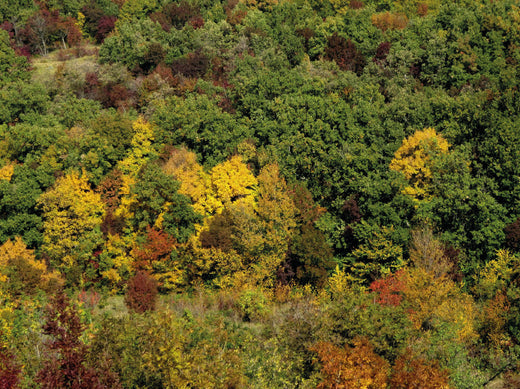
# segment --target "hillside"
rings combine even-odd
[[[0,300],[0,386],[27,388],[516,388],[520,383],[520,8],[514,0],[225,0],[221,2],[205,0],[18,0],[0,4]]]

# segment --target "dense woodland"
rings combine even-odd
[[[0,2],[0,378],[0,388],[516,388],[520,383],[520,10],[516,0],[82,0],[12,0]]]

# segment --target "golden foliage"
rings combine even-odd
[[[409,307],[410,317],[416,329],[427,329],[435,328],[441,323],[449,323],[455,338],[461,342],[471,342],[477,338],[474,325],[477,314],[477,309],[474,301],[471,296],[463,292],[457,284],[445,276],[439,277],[423,268],[414,268],[402,273],[405,286],[403,292],[405,303]]]
[[[44,233],[42,249],[48,254],[53,264],[62,270],[68,269],[89,257],[96,245],[100,243],[102,236],[99,228],[104,215],[104,205],[99,194],[91,190],[86,175],[74,171],[69,174],[57,179],[53,188],[40,196],[38,202],[43,212],[44,224],[43,222]]]
[[[202,166],[197,161],[197,157],[195,153],[184,148],[179,148],[172,151],[169,158],[163,166],[163,170],[167,174],[172,176],[181,183],[178,192],[189,197],[195,205],[194,206],[195,211],[201,213],[205,207],[201,206],[205,201],[209,177],[203,170]]]
[[[15,164],[13,163],[8,163],[1,167],[0,170],[0,180],[5,180],[10,181],[14,171]]]
[[[244,162],[240,156],[233,156],[228,160],[215,166],[211,171],[210,177],[212,193],[220,204],[215,211],[221,212],[223,208],[238,200],[253,203],[255,191],[258,184],[257,180]]]
[[[393,367],[393,373],[390,383],[392,388],[399,389],[419,388],[424,389],[448,389],[452,387],[449,384],[449,376],[448,371],[440,369],[438,361],[430,361],[413,355],[411,350],[407,349],[405,353],[397,359]]]
[[[20,237],[16,237],[13,241],[9,239],[4,244],[0,246],[0,282],[5,283],[9,288],[11,292],[20,293],[33,293],[38,288],[46,290],[60,282],[59,278],[56,274],[48,272],[46,264],[42,261],[35,259],[34,250],[28,249]]]
[[[432,128],[426,128],[426,129],[418,131],[403,141],[402,145],[396,152],[390,165],[390,169],[403,173],[410,185],[404,189],[403,193],[411,196],[416,200],[428,199],[430,195],[429,191],[432,175],[432,160],[438,153],[447,153],[449,146],[448,142]]]

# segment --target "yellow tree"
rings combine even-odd
[[[449,146],[448,142],[432,128],[426,128],[426,129],[418,131],[403,141],[401,147],[397,150],[393,159],[390,164],[390,169],[403,173],[410,185],[404,189],[403,193],[409,195],[416,200],[428,199],[430,195],[430,185],[432,177],[432,167],[435,156],[441,153],[447,153]]]
[[[86,175],[74,171],[57,179],[54,186],[48,191],[40,196],[38,203],[43,212],[44,222],[43,226],[44,232],[42,250],[49,257],[51,265],[64,273],[69,283],[76,284],[80,282],[82,274],[87,270],[89,263],[94,260],[93,255],[93,250],[102,243],[102,234],[100,228],[104,213],[104,207],[100,194],[94,193],[90,187]]]
[[[296,217],[298,211],[290,194],[285,180],[280,174],[278,165],[274,164],[270,164],[262,168],[258,176],[258,190],[256,208],[256,212],[258,220],[257,228],[259,228],[263,237],[263,247],[262,254],[255,265],[257,269],[255,273],[262,276],[261,280],[269,286],[273,284],[276,272],[287,254],[290,242],[297,226]]]
[[[49,289],[59,285],[60,281],[57,274],[48,272],[46,264],[42,261],[35,259],[34,250],[28,249],[20,237],[16,237],[13,241],[9,239],[4,244],[0,246],[0,280],[7,283],[10,294],[32,294],[38,289]]]
[[[213,196],[217,202],[216,212],[220,213],[226,206],[238,201],[252,204],[254,201],[254,195],[258,183],[257,180],[244,162],[240,156],[233,156],[228,160],[216,165],[211,171],[210,177],[211,183],[211,189]]]
[[[15,164],[13,163],[8,163],[1,167],[0,170],[0,180],[5,180],[10,181],[14,171]]]
[[[119,170],[123,173],[122,178],[123,183],[120,190],[121,196],[121,204],[115,212],[115,216],[126,218],[131,216],[130,208],[135,201],[135,196],[130,195],[131,189],[135,182],[140,169],[151,159],[158,155],[153,146],[154,134],[154,129],[152,125],[146,121],[143,117],[139,117],[133,124],[134,134],[132,138],[130,152],[126,158],[119,162],[118,166]]]
[[[181,184],[178,192],[189,197],[195,205],[194,208],[198,213],[204,213],[204,207],[200,207],[206,195],[209,176],[205,173],[202,167],[197,161],[197,157],[195,153],[184,148],[179,148],[173,150],[163,167],[165,173],[174,177]]]
[[[415,266],[401,273],[400,279],[405,286],[402,292],[406,304],[410,310],[410,318],[417,329],[435,329],[448,322],[451,335],[458,342],[472,342],[477,336],[475,329],[477,314],[476,304],[470,295],[462,291],[461,287],[449,277],[449,272],[452,270],[445,257],[440,243],[433,235],[429,229],[413,232],[413,242],[410,252],[410,260]]]

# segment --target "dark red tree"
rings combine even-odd
[[[353,42],[349,39],[347,40],[335,32],[333,35],[328,38],[328,44],[325,50],[325,58],[331,61],[335,61],[341,70],[346,70],[354,72],[357,74],[361,74],[366,62],[362,53],[358,50]]]
[[[98,43],[102,43],[107,36],[114,30],[117,19],[115,16],[108,16],[104,15],[98,20],[97,25],[97,29],[95,35],[95,37]]]
[[[0,389],[13,389],[18,387],[19,379],[20,381],[21,368],[20,364],[17,363],[14,355],[6,346],[2,345],[0,348]]]
[[[113,372],[98,370],[87,364],[88,347],[80,339],[84,329],[76,309],[63,292],[59,293],[52,297],[45,313],[45,323],[43,327],[43,333],[51,338],[46,345],[46,358],[43,363],[43,368],[38,372],[36,380],[42,389],[70,388],[85,389],[120,388],[117,376]]]
[[[386,59],[389,53],[391,45],[390,42],[385,41],[387,42],[383,42],[377,47],[375,57],[374,55],[373,62],[374,62],[378,64],[382,64],[386,62]]]
[[[191,78],[198,78],[203,76],[206,72],[210,66],[210,62],[207,56],[203,54],[201,50],[196,51],[188,54],[186,57],[175,60],[172,64],[172,69],[174,74],[181,74],[186,77]]]
[[[520,247],[520,217],[517,220],[510,224],[505,227],[504,231],[506,235],[506,246],[510,249],[514,251],[519,251]]]

